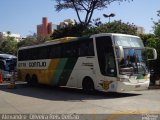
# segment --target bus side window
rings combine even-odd
[[[62,58],[71,58],[78,57],[78,48],[77,43],[73,42],[69,42],[71,43],[64,43],[62,46]],[[64,48],[63,46],[64,44]]]
[[[116,67],[114,53],[112,45],[112,41],[111,37],[107,36],[103,36],[101,37],[97,37],[96,40],[97,51],[98,59],[99,64],[101,73],[106,76],[115,76],[117,75],[116,71]]]
[[[52,45],[48,47],[48,52],[49,50],[48,54],[49,52],[48,58],[50,59],[57,58],[61,58],[61,47],[58,45]]]
[[[37,58],[37,56],[38,52],[37,54],[38,49],[34,48],[32,49],[31,50],[31,58],[30,59],[36,60]]]
[[[71,51],[72,53],[71,46],[69,43],[65,43],[63,44],[62,45],[62,56],[60,57],[64,58],[68,58],[71,57]]]
[[[79,49],[79,56],[94,56],[94,52],[93,41],[91,38],[90,40],[85,40],[87,41],[84,40],[81,44],[80,42]]]

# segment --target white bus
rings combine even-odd
[[[17,57],[13,55],[9,54],[0,54],[0,70],[2,74],[2,78],[6,80],[8,79],[9,80],[10,79],[12,75],[11,72],[15,71],[16,69]]]
[[[20,48],[18,52],[18,75],[20,80],[27,81],[28,83],[33,85],[37,83],[50,85],[55,86],[62,86],[80,88],[87,92],[92,92],[95,90],[101,91],[120,92],[124,92],[132,90],[143,90],[149,88],[150,78],[150,74],[147,65],[147,57],[146,50],[140,38],[136,36],[123,34],[105,33],[97,34],[87,37],[83,37],[77,38],[69,37],[58,39],[38,45],[29,46]],[[153,53],[153,59],[156,59],[157,54],[155,49],[149,48]]]

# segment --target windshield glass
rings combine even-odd
[[[143,49],[128,48],[124,48],[124,59],[123,59],[119,62],[120,74],[127,74],[131,75],[136,74],[146,74],[148,71],[146,64],[147,59],[146,58],[145,50]]]
[[[146,67],[147,61],[146,53],[144,47],[144,46],[141,39],[138,37],[119,36],[114,36],[115,41],[115,45],[117,46],[121,46],[123,47],[124,55],[124,59],[123,59],[118,62],[119,68],[119,73],[125,75],[126,73],[126,75],[143,74],[147,74],[148,72],[147,65]],[[116,49],[117,57],[119,57],[119,53],[118,49]]]
[[[4,63],[3,70],[10,72],[16,69],[16,59],[5,59],[7,60],[3,60],[3,65]],[[2,61],[2,60],[1,59],[1,61]]]
[[[128,47],[144,47],[144,46],[141,39],[139,37],[135,37],[123,36],[114,36],[115,41],[115,45],[119,46]]]

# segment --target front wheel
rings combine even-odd
[[[93,80],[90,78],[85,78],[83,81],[82,85],[83,89],[84,92],[88,94],[93,94],[95,90]]]

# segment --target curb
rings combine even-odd
[[[160,89],[160,85],[156,85],[154,86],[149,86],[149,89]]]
[[[12,86],[12,84],[8,82],[3,82],[5,83],[0,84],[0,89],[9,89],[14,88],[12,89],[19,88],[23,88],[27,86],[27,83],[26,82],[22,82],[16,81],[14,86]]]

